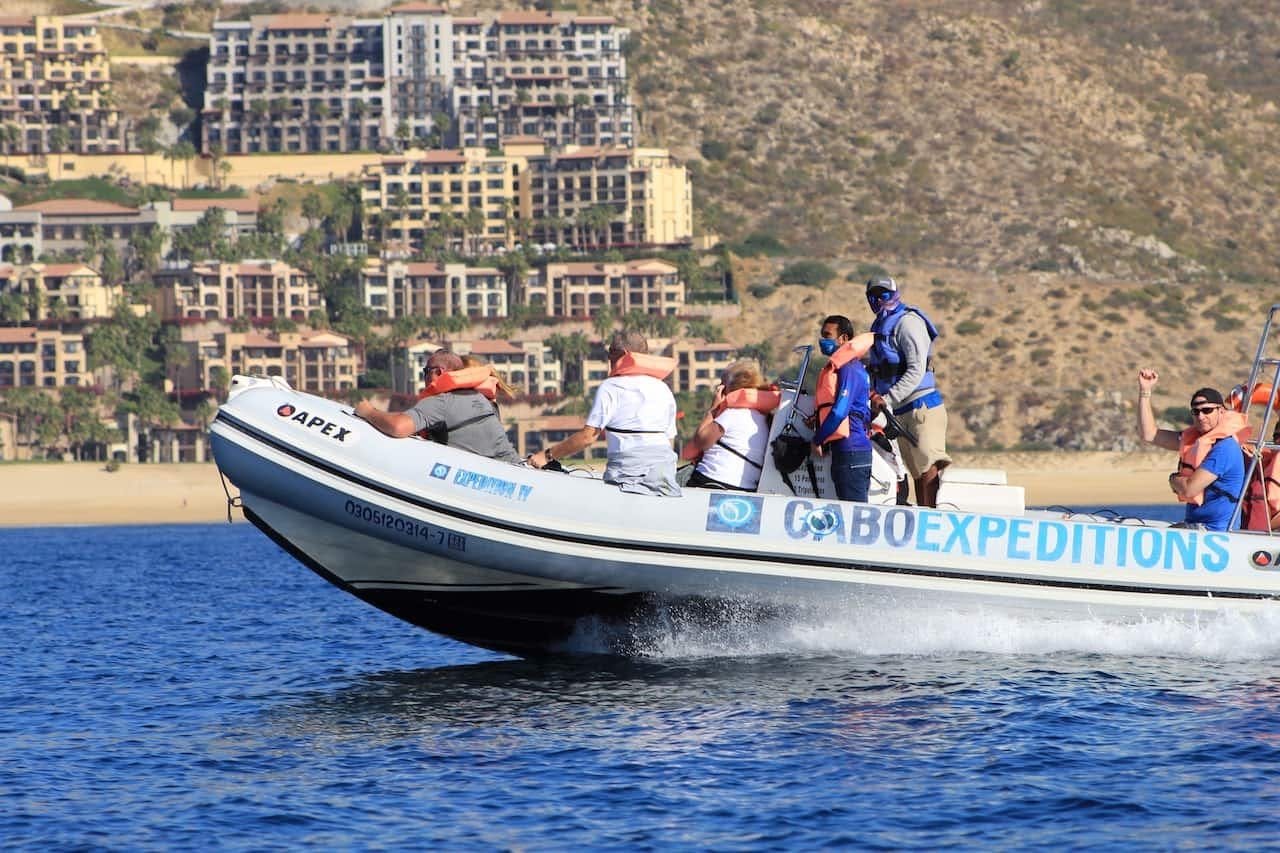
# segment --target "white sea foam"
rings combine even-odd
[[[1280,657],[1280,614],[1203,614],[1159,617],[1129,622],[1115,622],[1092,617],[1062,618],[987,609],[950,609],[933,606],[882,606],[854,609],[837,614],[817,612],[762,618],[750,608],[726,604],[692,613],[683,608],[661,608],[624,628],[594,624],[584,626],[571,645],[575,651],[620,650],[635,657],[669,659],[780,654],[847,654],[859,656],[984,654],[1007,655],[1039,655],[1073,652],[1135,657],[1180,657],[1211,660],[1263,660]]]

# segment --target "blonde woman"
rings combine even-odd
[[[780,391],[765,382],[758,363],[752,360],[741,360],[727,366],[715,391],[713,403],[684,450],[684,458],[700,457],[688,482],[689,487],[754,491],[758,485],[768,447],[769,416],[780,404]]]

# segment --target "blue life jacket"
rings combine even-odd
[[[938,336],[938,330],[926,315],[914,306],[901,304],[891,312],[878,314],[871,327],[876,339],[869,353],[869,371],[873,390],[879,394],[886,394],[906,371],[901,355],[894,346],[892,340],[896,327],[908,311],[913,312],[924,320],[930,339],[929,353],[926,357],[926,370],[917,390],[935,388],[936,382],[928,356],[932,350],[932,343]]]

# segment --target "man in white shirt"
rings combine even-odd
[[[599,387],[583,428],[562,441],[528,457],[529,464],[541,468],[556,460],[576,454],[595,442],[602,430],[607,431],[608,459],[603,479],[627,491],[663,495],[680,495],[675,478],[676,457],[672,447],[676,432],[676,404],[670,389],[663,380],[675,366],[674,360],[648,355],[646,338],[637,332],[614,333],[609,345],[610,375]]]

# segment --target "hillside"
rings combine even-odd
[[[615,16],[633,31],[629,71],[640,114],[640,142],[673,149],[692,169],[698,226],[733,242],[757,232],[779,239],[795,257],[820,258],[840,270],[840,279],[824,291],[784,286],[761,300],[746,294],[749,284],[774,284],[781,260],[743,259],[737,271],[745,315],[724,328],[734,343],[774,342],[776,352],[811,336],[818,319],[830,310],[849,314],[860,327],[868,321],[857,270],[876,263],[904,280],[908,298],[929,309],[945,334],[937,349],[938,372],[951,401],[956,446],[1121,446],[1132,440],[1132,373],[1147,362],[1164,373],[1157,408],[1184,408],[1188,390],[1209,382],[1226,388],[1240,380],[1256,343],[1260,307],[1280,299],[1275,277],[1280,165],[1280,21],[1270,0],[885,0],[580,0],[555,7]],[[456,15],[530,3],[451,2]],[[373,12],[384,5],[359,0],[328,7]]]

